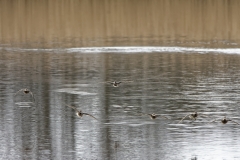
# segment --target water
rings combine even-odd
[[[171,160],[240,160],[240,147],[239,126],[230,121],[226,124],[221,124],[221,119],[225,116],[236,122],[240,123],[239,111],[240,75],[240,42],[239,31],[240,23],[239,14],[240,0],[131,0],[114,0],[42,1],[19,1],[0,0],[0,88],[0,159],[14,160],[25,159],[88,160],[126,160],[146,160],[150,159]],[[74,110],[64,104],[75,106],[85,112],[94,115],[98,120],[85,115],[81,118],[77,117]],[[187,117],[181,124],[177,124],[183,117],[196,111],[200,114],[194,122]],[[158,118],[153,120],[147,115],[142,115],[138,112],[160,114],[171,119]],[[118,87],[114,87],[106,82],[115,80],[124,82]],[[30,89],[35,97],[18,91],[25,88]],[[209,123],[216,119],[216,123]]]
[[[118,48],[116,53],[105,52],[87,53],[83,50],[66,53],[54,50],[1,50],[0,57],[1,74],[0,85],[1,90],[0,139],[0,159],[111,159],[172,159],[176,160],[189,159],[224,159],[231,160],[240,158],[239,147],[239,125],[229,122],[225,125],[220,123],[220,119],[225,116],[240,123],[239,112],[239,93],[240,58],[239,54],[215,53],[202,52],[192,49],[190,53],[158,51],[146,53],[147,47],[141,53],[141,47],[138,47],[139,52],[127,53],[122,51],[126,48]],[[187,114],[195,111],[207,115],[207,118],[199,117],[195,122],[186,118],[181,125],[176,123]],[[75,106],[83,111],[94,115],[98,121],[88,116],[77,117],[73,109],[64,106],[63,102],[67,104]],[[153,120],[148,116],[141,116],[135,112],[158,113],[171,118],[171,120],[160,118]],[[33,92],[35,99],[34,104],[31,95],[20,93],[14,95],[20,88],[28,88]],[[116,88],[105,82],[114,80],[124,81]],[[215,123],[208,123],[216,118],[221,118]]]

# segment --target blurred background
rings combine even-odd
[[[240,4],[240,0],[113,0],[51,0],[53,1],[45,0],[38,1],[26,0],[18,0],[16,1],[0,0],[0,44],[29,48],[48,48],[71,47],[96,46],[153,46],[158,45],[177,46],[218,46],[220,45],[225,47],[229,45],[239,43],[240,13],[239,8]]]

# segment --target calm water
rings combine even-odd
[[[240,123],[239,97],[240,93],[240,56],[236,54],[204,53],[199,53],[193,49],[191,53],[165,52],[156,52],[148,53],[140,52],[144,48],[140,48],[138,53],[127,53],[118,47],[119,53],[99,53],[85,53],[81,51],[70,53],[52,51],[18,50],[1,50],[0,55],[1,76],[0,83],[1,92],[0,137],[0,155],[1,159],[100,159],[167,159],[172,160],[195,159],[215,159],[220,160],[225,159],[230,160],[239,158],[240,139],[239,135],[240,127],[230,122],[226,124],[216,123],[206,124],[214,119],[226,116]],[[195,111],[211,116],[206,118],[200,117],[195,121],[185,119],[182,124],[177,124],[179,120],[187,114]],[[98,120],[85,116],[81,119],[76,116],[74,110],[63,105],[62,102],[75,106],[87,113],[93,114]],[[172,119],[170,120],[159,118],[152,120],[147,116],[140,116],[135,112],[158,113],[166,116]],[[28,87],[34,94],[36,101],[32,104],[32,96],[19,93],[14,97],[15,93],[20,89]],[[104,82],[113,80],[132,81],[124,83],[116,88]]]

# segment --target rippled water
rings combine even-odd
[[[151,50],[146,47],[136,47],[135,52],[127,53],[124,48],[110,48],[110,52],[107,48],[72,49],[54,50],[35,50],[5,49],[0,51],[0,90],[1,107],[0,122],[0,159],[101,159],[166,159],[170,160],[197,159],[205,160],[214,159],[240,159],[239,145],[240,139],[239,134],[240,126],[230,122],[224,125],[219,120],[225,116],[240,123],[239,111],[240,77],[240,58],[239,51],[228,53],[227,49],[223,52],[213,49],[177,48],[176,52],[170,47]],[[78,118],[73,109],[66,107],[63,103],[75,106],[83,111],[94,115],[98,120],[85,116]],[[196,111],[209,117],[198,117],[196,121],[192,121],[188,118],[184,119],[183,123],[177,124],[184,116]],[[148,116],[141,116],[138,112],[161,114],[171,119],[158,118],[153,120]],[[20,93],[13,95],[22,88],[28,88],[34,93],[35,103],[31,95]],[[119,87],[113,87],[105,82],[115,80],[124,82]],[[221,118],[215,123],[208,123],[217,118]]]

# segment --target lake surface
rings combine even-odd
[[[187,48],[175,47],[176,52],[170,47],[160,48],[142,47],[131,48],[112,47],[108,48],[92,48],[80,49],[74,48],[59,50],[33,50],[15,49],[1,50],[0,55],[1,76],[0,83],[1,92],[0,137],[0,155],[1,159],[103,159],[167,159],[171,160],[194,159],[224,159],[228,160],[239,159],[240,138],[239,136],[240,126],[230,122],[222,125],[221,120],[224,116],[240,123],[239,97],[240,93],[240,56],[237,49],[234,51],[238,54],[229,53],[228,49],[217,50],[211,49],[205,49],[200,51],[196,48]],[[177,124],[183,117],[195,111],[210,117],[198,117],[194,122],[187,117],[181,124]],[[77,117],[74,110],[64,105],[63,103],[74,106],[86,113],[94,115],[98,120],[88,116]],[[159,118],[152,120],[148,115],[141,115],[137,112],[160,114],[172,119]],[[23,88],[28,88],[33,92],[35,99],[34,104],[31,95],[20,92],[14,96],[16,92]],[[115,87],[105,82],[114,80],[123,82],[119,87]],[[216,123],[207,123],[216,119]],[[132,54],[126,51],[132,49]]]

